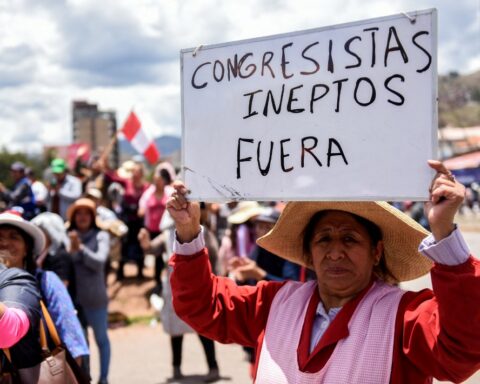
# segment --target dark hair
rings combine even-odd
[[[68,230],[75,230],[77,229],[76,222],[76,218],[77,212],[79,208],[87,208],[90,215],[92,219],[90,227],[90,229],[93,228],[98,228],[96,224],[96,216],[91,210],[86,207],[84,207],[80,206],[74,210],[72,216],[71,215],[71,220],[68,227]]]
[[[26,247],[25,266],[25,270],[33,275],[35,273],[36,267],[35,259],[33,254],[34,244],[34,240],[29,234],[19,227],[9,224],[1,224],[0,227],[1,228],[15,229],[21,236],[25,243]]]
[[[314,214],[307,225],[304,231],[303,244],[303,254],[304,260],[308,266],[313,265],[310,250],[310,242],[313,237],[315,228],[317,224],[327,213],[331,212],[331,210],[323,210],[325,211],[320,211]],[[370,239],[372,248],[376,247],[379,241],[383,239],[382,231],[378,226],[369,220],[355,214],[348,212],[344,212],[351,215],[358,223],[364,227],[368,234]],[[374,266],[373,271],[374,275],[380,279],[386,281],[396,280],[387,267],[384,255],[382,254],[378,264]]]
[[[159,175],[167,185],[170,185],[172,182],[173,181],[169,172],[165,169],[161,169],[159,173]]]

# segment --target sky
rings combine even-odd
[[[469,73],[480,69],[480,0],[334,0],[100,0],[0,0],[0,145],[11,151],[39,153],[44,145],[63,145],[71,143],[71,105],[73,100],[83,100],[98,104],[101,110],[115,110],[120,127],[133,107],[150,136],[181,135],[180,49],[308,29],[422,9],[438,8],[438,65],[439,75],[454,71]]]

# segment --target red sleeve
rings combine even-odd
[[[394,353],[394,364],[392,371],[392,382],[401,375],[414,376],[422,375],[432,376],[440,380],[447,380],[455,382],[462,382],[480,369],[480,261],[470,256],[469,261],[457,266],[435,265],[431,272],[433,291],[427,290],[406,293],[402,299],[397,317],[396,334],[402,338],[396,341],[397,346]],[[401,380],[397,382],[407,382]]]
[[[174,309],[176,313],[197,332],[207,337],[223,343],[236,343],[246,346],[255,347],[260,335],[265,328],[272,299],[285,282],[260,282],[255,286],[238,286],[229,278],[212,275],[207,251],[204,249],[198,254],[190,256],[173,255],[169,263],[174,269],[171,275],[171,283]]]
[[[117,175],[116,172],[112,171],[108,171],[104,173],[105,178],[108,183],[111,183],[115,182],[120,184],[124,187],[126,186],[127,182],[127,180]]]

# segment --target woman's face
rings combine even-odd
[[[2,255],[6,262],[9,267],[24,268],[24,262],[27,255],[27,245],[21,233],[16,229],[12,227],[0,227],[0,250]]]
[[[135,164],[135,165],[132,170],[132,180],[137,181],[142,180],[143,178],[143,166],[140,164]]]
[[[81,207],[77,209],[76,209],[74,217],[75,223],[75,225],[78,231],[82,232],[86,232],[87,231],[92,227],[93,223],[93,219],[92,215],[91,210],[85,207]]]
[[[165,181],[161,176],[156,174],[155,176],[154,174],[153,181],[154,183],[156,188],[162,191],[166,185]]]
[[[309,243],[309,247],[321,294],[338,298],[348,298],[354,296],[367,286],[371,279],[373,267],[377,264],[383,253],[383,245],[381,241],[374,247],[367,229],[348,213],[339,211],[328,211],[318,222],[314,229],[312,238]]]

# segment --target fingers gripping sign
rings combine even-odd
[[[434,160],[429,160],[428,165],[437,172],[430,186],[430,199],[425,205],[425,212],[429,222],[434,237],[437,242],[448,236],[453,231],[454,227],[453,221],[455,215],[462,203],[465,196],[465,188],[461,183],[457,182],[451,172],[445,166],[442,162]]]
[[[174,191],[167,202],[167,209],[175,223],[178,240],[182,243],[190,242],[198,235],[201,229],[200,226],[200,207],[198,202],[189,201],[187,197],[188,192],[189,192],[185,185],[180,181],[175,181],[173,185]]]

